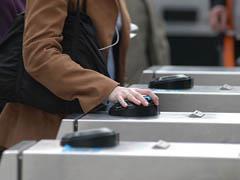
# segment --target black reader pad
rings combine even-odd
[[[77,132],[66,134],[61,140],[61,145],[63,146],[68,145],[72,147],[97,147],[113,147],[118,145],[119,143],[119,134],[108,128],[101,128],[97,129],[93,129],[85,130]]]
[[[180,74],[178,75],[164,76],[154,80],[149,83],[149,88],[156,89],[189,89],[193,87],[194,81],[192,77],[182,74]]]
[[[134,104],[134,103],[127,100],[125,100],[128,105],[127,107],[123,107],[119,102],[115,103],[110,109],[109,111],[109,115],[115,116],[130,117],[142,117],[155,116],[160,114],[160,107],[155,105],[153,102],[152,98],[149,96],[144,96],[144,98],[148,101],[149,105],[148,106],[138,105]]]

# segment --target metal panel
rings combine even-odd
[[[107,127],[112,129],[120,133],[121,140],[126,141],[156,141],[159,139],[175,142],[204,142],[227,143],[240,143],[240,114],[236,113],[207,113],[201,118],[194,118],[190,116],[193,113],[181,112],[180,113],[174,112],[161,112],[160,116],[153,117],[135,118],[131,118],[115,117],[105,114],[90,114],[86,116],[82,119],[78,121],[78,129],[80,130],[96,128]],[[63,119],[63,124],[69,124],[68,126],[72,125],[74,120],[68,119]],[[73,131],[65,131],[61,130],[57,138],[61,138],[65,134]]]
[[[57,136],[57,139],[59,139],[64,135],[67,133],[73,132],[74,120],[72,119],[64,119],[61,123]]]
[[[40,180],[44,179],[55,180],[74,180],[78,179],[87,180],[121,180],[125,179],[136,180],[157,180],[161,179],[168,180],[236,180],[240,178],[240,161],[239,157],[240,149],[240,145],[227,144],[209,144],[171,143],[169,149],[153,149],[155,142],[121,142],[118,147],[107,149],[65,149],[59,146],[59,141],[42,141],[36,145],[23,153],[23,180]]]
[[[221,90],[219,86],[195,86],[191,89],[183,90],[170,90],[154,89],[153,91],[159,96],[160,100],[160,108],[162,111],[175,112],[191,112],[195,110],[199,110],[205,112],[236,112],[234,113],[240,112],[239,104],[240,100],[240,86],[235,86],[230,90]],[[146,88],[149,86],[142,84],[137,84],[130,87],[139,88]]]
[[[157,78],[161,76],[165,76],[179,74],[185,74],[190,76],[194,78],[194,84],[197,85],[216,85],[220,86],[226,84],[238,86],[236,85],[240,85],[240,68],[238,67],[233,68],[215,67],[207,67],[185,66],[153,66],[143,71],[140,82],[143,83],[149,83],[153,78]]]
[[[28,148],[34,144],[36,142],[32,141],[24,141],[9,149],[4,152],[2,158],[0,165],[0,179],[3,180],[19,180],[22,178],[18,177],[21,175],[19,164],[19,156],[22,151]]]

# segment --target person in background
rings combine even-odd
[[[210,11],[210,19],[209,19],[211,27],[214,31],[219,32],[224,32],[226,29],[226,16],[227,16],[225,4],[225,0],[211,0],[210,3],[211,10]]]
[[[168,40],[167,39],[163,20],[159,13],[157,13],[156,4],[156,0],[130,0],[126,1],[132,21],[135,24],[139,27],[139,29],[136,36],[130,41],[130,45],[127,58],[128,59],[127,63],[126,78],[127,83],[131,84],[134,83],[138,83],[141,76],[143,70],[153,65],[170,65],[170,57]]]
[[[0,44],[2,40],[3,40],[12,24],[17,15],[18,14],[23,12],[25,8],[25,0],[1,0],[0,11]],[[5,103],[2,101],[0,101],[0,113],[4,107]],[[1,153],[5,150],[5,147],[0,146],[0,155],[1,157]]]
[[[210,9],[209,20],[212,30],[218,33],[223,33],[226,31],[227,25],[227,15],[226,0],[210,0]],[[240,65],[240,41],[236,39],[235,42],[235,56],[237,65]],[[233,0],[234,2],[240,0]],[[238,7],[239,8],[240,10],[240,7]]]
[[[117,22],[118,16],[121,15],[121,39],[119,43],[119,53],[118,63],[115,70],[117,76],[113,79],[105,76],[95,71],[83,68],[77,64],[66,54],[62,54],[62,49],[61,42],[63,38],[62,34],[65,20],[69,11],[76,12],[78,0],[27,0],[25,16],[25,25],[23,41],[23,58],[26,71],[36,80],[47,88],[57,96],[65,100],[78,100],[84,113],[89,112],[104,101],[119,102],[123,107],[127,107],[126,99],[136,104],[146,106],[149,104],[142,95],[150,95],[157,106],[159,101],[157,96],[150,89],[139,89],[127,88],[119,85],[124,83],[123,79],[125,70],[127,47],[128,49],[130,20],[124,0],[80,0],[80,6],[91,19],[96,29],[97,39],[101,48],[106,47],[112,44]],[[61,114],[54,114],[48,113],[36,108],[21,104],[15,103],[8,103],[1,114],[0,119],[0,145],[7,148],[23,140],[30,140],[51,139],[56,137],[61,121],[65,116]],[[102,51],[107,63],[108,60],[108,50]]]

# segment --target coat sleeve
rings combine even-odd
[[[217,5],[225,5],[226,4],[226,0],[210,0],[210,6],[211,8]]]
[[[25,25],[23,44],[23,54],[25,69],[34,79],[46,87],[57,96],[63,99],[68,100],[78,99],[84,112],[88,112],[107,98],[107,97],[118,84],[118,83],[103,75],[94,71],[83,68],[77,64],[66,54],[62,53],[61,41],[63,40],[62,34],[64,23],[67,15],[68,5],[68,0],[27,0],[26,10]]]

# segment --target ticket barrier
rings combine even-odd
[[[187,112],[162,112],[159,116],[152,117],[134,118],[117,117],[111,116],[106,113],[94,114],[89,114],[77,121],[72,118],[67,119],[63,119],[58,134],[58,140],[67,133],[70,133],[77,129],[78,131],[86,129],[92,129],[104,127],[110,128],[120,133],[121,140],[126,141],[156,141],[160,139],[173,142],[184,142],[225,143],[240,143],[240,113],[209,113],[193,112],[195,113]]]
[[[73,148],[66,146],[63,148],[58,140],[43,140],[30,147],[22,152],[21,163],[19,169],[19,180],[71,180],[81,179],[86,180],[121,180],[125,179],[138,180],[157,180],[161,179],[168,180],[236,180],[240,177],[240,144],[213,144],[191,143],[169,143],[168,148],[159,148],[157,142],[122,142],[117,146],[113,148]],[[6,179],[1,173],[0,179]]]
[[[240,92],[240,86],[236,86],[230,87],[232,86],[194,86],[192,89],[176,90],[152,89],[159,96],[160,100],[160,105],[161,111],[176,112],[190,112],[196,110],[207,112],[228,112],[237,113],[239,112]],[[136,84],[129,87],[136,88],[148,88],[148,84]]]
[[[152,80],[163,76],[168,76],[178,74],[185,74],[191,76],[194,80],[194,84],[197,85],[210,85],[221,86],[225,84],[228,84],[234,86],[239,86],[240,84],[240,68],[238,67],[229,68],[214,66],[215,67],[199,66],[153,66],[143,71],[142,75],[140,79],[140,83],[148,83]]]

